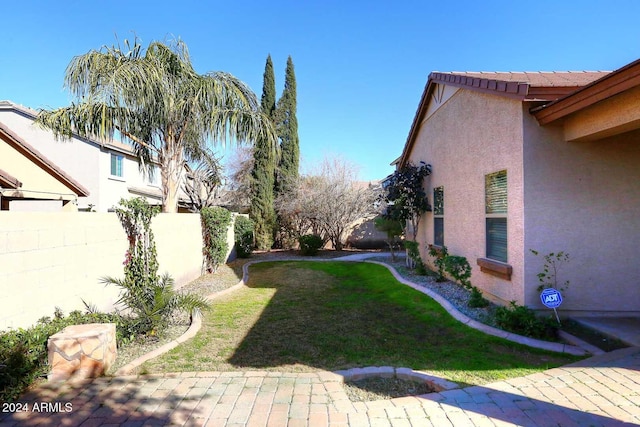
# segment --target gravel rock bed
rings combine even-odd
[[[435,391],[429,384],[395,378],[388,378],[373,377],[360,380],[345,382],[344,389],[351,402],[362,402],[379,400],[383,400],[400,397],[419,395],[430,393]]]
[[[180,288],[179,291],[182,292],[194,293],[204,297],[209,296],[217,292],[227,289],[232,286],[234,286],[226,281],[220,280],[220,276],[215,274],[205,274]]]
[[[163,345],[176,339],[186,332],[190,325],[189,321],[183,321],[169,326],[165,331],[161,337],[155,337],[139,338],[134,342],[117,349],[117,356],[113,365],[107,370],[106,375],[114,375],[117,370],[136,359],[158,348]]]

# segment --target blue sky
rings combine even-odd
[[[360,166],[362,180],[380,179],[392,171],[389,163],[400,155],[429,72],[434,71],[531,71],[614,70],[640,57],[640,2],[633,0],[593,1],[462,1],[448,2],[436,1],[297,1],[293,0],[257,1],[112,1],[106,2],[30,0],[2,3],[3,34],[0,40],[0,97],[33,108],[66,106],[71,100],[62,87],[65,68],[72,57],[114,42],[139,36],[145,46],[151,41],[179,37],[187,44],[197,72],[228,71],[244,81],[260,96],[266,55],[273,55],[278,97],[282,92],[287,55],[292,55],[297,76],[299,136],[303,167],[308,168],[327,155],[341,155]]]

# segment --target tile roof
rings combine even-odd
[[[613,96],[617,95],[636,87],[640,86],[640,58],[580,88],[564,97],[557,99],[538,107],[534,107],[531,111],[542,125],[547,124]]]
[[[567,87],[571,86],[576,87],[581,87],[594,81],[610,73],[610,71],[574,71],[552,72],[542,72],[459,72],[441,73],[477,78],[510,82],[516,82],[525,83],[532,87],[556,87],[558,86]]]
[[[568,71],[546,72],[435,72],[430,73],[411,127],[409,134],[398,163],[404,165],[413,147],[414,138],[423,116],[426,112],[431,93],[437,85],[447,85],[519,100],[523,102],[551,102],[575,92],[584,87],[609,75],[611,71]]]
[[[530,101],[552,101],[573,92],[577,89],[609,74],[609,71],[580,71],[576,72],[433,72],[429,75],[428,84],[438,83],[504,96]]]

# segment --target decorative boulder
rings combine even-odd
[[[51,381],[63,381],[72,377],[75,379],[94,378],[102,375],[115,361],[117,352],[116,341],[116,329],[115,324],[107,323],[93,323],[95,324],[74,325],[68,327],[48,338],[48,360],[51,370],[47,378]]]

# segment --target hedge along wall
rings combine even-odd
[[[99,279],[104,276],[124,277],[123,263],[128,245],[126,235],[115,213],[51,213],[39,212],[19,213],[2,211],[0,215],[0,331],[7,328],[28,327],[43,316],[52,316],[55,308],[59,307],[66,313],[72,310],[84,308],[82,300],[94,304],[101,310],[110,311],[119,295],[115,287],[102,285]],[[160,274],[167,272],[172,275],[179,287],[200,276],[202,265],[202,237],[199,214],[160,214],[153,218],[152,225],[157,250]],[[231,228],[229,248],[233,247],[233,226]]]

